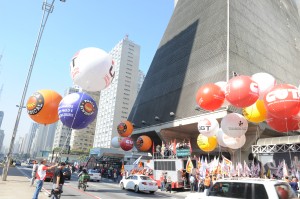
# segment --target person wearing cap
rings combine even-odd
[[[42,160],[40,163],[40,164],[37,171],[36,176],[37,181],[36,184],[36,189],[35,191],[32,199],[38,199],[38,196],[42,188],[44,180],[46,176],[46,170],[50,170],[56,167],[58,165],[55,165],[48,167],[44,165],[47,163],[47,160]]]

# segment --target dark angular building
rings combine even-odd
[[[135,140],[139,135],[148,134],[154,141],[155,145],[160,144],[162,140],[168,142],[174,139],[181,140],[191,140],[194,152],[200,152],[196,144],[196,139],[199,133],[197,129],[197,121],[206,114],[221,119],[229,112],[236,111],[233,107],[228,109],[224,108],[213,112],[208,112],[198,108],[195,98],[198,88],[207,83],[213,83],[219,81],[225,81],[232,77],[233,72],[242,75],[252,75],[258,72],[266,72],[271,74],[276,78],[278,83],[287,83],[298,85],[300,78],[300,20],[296,5],[291,0],[254,0],[250,1],[232,0],[227,1],[213,0],[179,0],[158,48],[137,98],[128,119],[134,123],[135,130],[132,136]],[[247,134],[247,142],[243,148],[244,152],[251,150],[251,144],[255,143],[258,137],[278,136],[281,135],[267,128],[265,122],[258,125],[250,124]]]

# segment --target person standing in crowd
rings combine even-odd
[[[207,174],[204,180],[204,185],[205,189],[209,189],[211,185],[211,179],[209,175]]]
[[[172,188],[172,183],[171,176],[168,176],[167,179],[166,191],[170,191],[171,194]]]
[[[191,174],[189,179],[190,183],[190,191],[193,192],[194,192],[195,182],[195,176],[194,178],[193,174]]]
[[[63,185],[65,180],[62,170],[65,168],[66,164],[67,163],[61,162],[57,168],[55,170],[53,178],[53,185],[52,190],[50,196],[51,197],[52,195],[52,199],[56,199],[56,196],[53,194],[52,194],[54,190],[59,190],[61,193],[63,189]]]
[[[162,172],[160,178],[161,187],[160,185],[161,191],[164,191],[165,187],[165,181],[164,172]]]
[[[37,180],[36,185],[37,183],[36,188],[36,190],[35,191],[32,199],[38,199],[38,196],[42,188],[44,180],[46,176],[46,170],[50,170],[56,167],[58,165],[54,165],[50,167],[45,166],[45,165],[47,162],[47,160],[42,160],[40,163],[40,164],[38,168],[36,178]]]
[[[36,174],[38,169],[38,166],[37,161],[34,160],[33,162],[34,164],[33,163],[32,173],[32,177],[30,182],[30,186],[34,186],[33,185],[36,178]]]
[[[297,178],[295,177],[293,177],[291,182],[289,184],[293,190],[296,195],[298,195],[298,191],[299,187],[298,188]]]

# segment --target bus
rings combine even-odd
[[[187,158],[182,158],[178,159],[173,158],[175,159],[152,159],[144,163],[147,167],[153,170],[153,178],[157,183],[160,188],[161,184],[161,177],[162,173],[166,173],[167,179],[170,175],[171,178],[172,184],[172,189],[181,189],[185,188],[184,185],[184,176],[188,181],[188,175],[185,171],[186,168]],[[196,165],[196,160],[192,160],[195,169]]]

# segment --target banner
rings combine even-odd
[[[188,173],[192,173],[192,171],[194,167],[190,157],[189,156],[186,166],[186,172]]]

